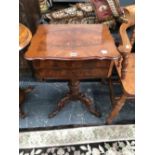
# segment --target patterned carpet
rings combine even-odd
[[[102,126],[86,127],[60,129],[50,130],[31,131],[27,132],[20,132],[19,137],[19,146],[20,150],[19,151],[20,155],[102,155],[134,155],[135,149],[135,126],[133,125],[110,125],[104,126],[106,125]]]
[[[20,155],[102,155],[134,155],[135,153],[135,141],[133,140],[129,141],[118,141],[101,143],[97,143],[81,145],[77,145],[58,147],[38,148],[36,150],[35,148],[31,149],[20,150]]]

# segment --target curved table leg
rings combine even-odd
[[[124,93],[116,103],[112,110],[112,111],[109,115],[106,122],[107,124],[111,124],[113,120],[118,114],[122,108],[125,103],[127,97]]]
[[[84,104],[85,104],[89,111],[89,112],[98,117],[102,116],[101,115],[98,111],[95,111],[97,110],[92,107],[92,100],[86,96],[86,95],[81,93],[78,97],[79,100]]]
[[[24,106],[23,108],[26,97],[26,94],[30,92],[34,89],[33,87],[29,86],[29,87],[25,89],[19,88],[19,114],[21,118],[25,118],[27,115],[24,111]]]
[[[92,103],[91,99],[90,99],[85,95],[81,93],[80,92],[80,82],[77,80],[71,80],[71,82],[70,80],[68,84],[69,88],[69,92],[63,99],[62,98],[58,104],[58,107],[52,112],[48,115],[49,117],[50,118],[55,116],[65,105],[67,103],[70,101],[76,100],[80,100],[83,104],[85,104],[89,111],[90,112],[96,116],[98,116],[99,118],[100,114],[99,112],[98,112],[94,109],[93,109],[91,105],[92,105]]]
[[[66,96],[60,100],[57,107],[53,112],[49,113],[48,117],[51,118],[55,116],[65,105],[67,103],[70,101],[70,95],[68,95]]]

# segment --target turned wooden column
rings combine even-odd
[[[73,98],[75,98],[79,95],[80,91],[80,82],[77,80],[70,80],[68,84],[70,90],[69,93]]]
[[[122,66],[121,73],[121,79],[125,79],[128,65],[128,61],[129,53],[122,53],[122,59],[121,68]]]

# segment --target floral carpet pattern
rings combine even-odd
[[[20,150],[19,155],[134,155],[135,153],[135,141],[133,140],[129,140],[131,141],[121,141],[107,142],[99,143],[87,144],[68,146],[57,147],[41,148],[36,148],[30,149]]]

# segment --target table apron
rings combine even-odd
[[[46,61],[40,61],[33,63],[35,70],[35,74],[38,80],[39,79],[59,79],[66,80],[73,79],[77,79],[81,80],[84,79],[107,78],[111,75],[112,68],[113,66],[113,62],[108,60],[108,61],[99,61],[89,61],[89,63],[87,62],[77,62],[73,63],[65,62],[58,63],[58,62],[51,63],[49,60],[47,64],[46,65]]]

